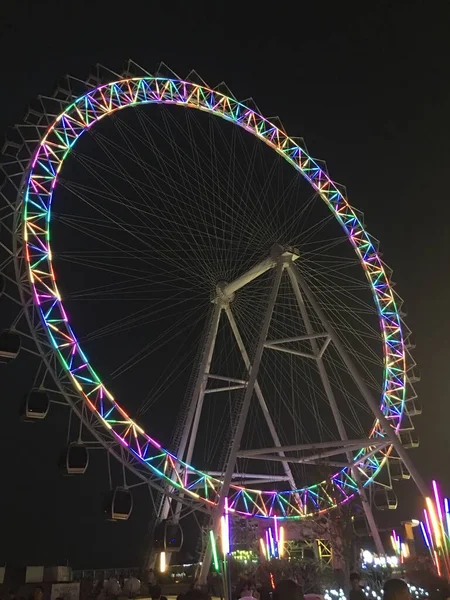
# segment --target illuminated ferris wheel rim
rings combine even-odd
[[[35,304],[55,352],[77,391],[113,438],[128,449],[158,477],[170,481],[174,489],[212,506],[217,503],[221,481],[188,465],[166,450],[131,419],[106,388],[84,354],[66,316],[54,274],[50,241],[51,208],[54,188],[64,161],[80,136],[102,118],[120,109],[141,104],[173,104],[201,110],[235,123],[274,149],[305,177],[331,210],[344,230],[358,257],[368,280],[379,316],[384,363],[383,390],[380,407],[395,431],[399,430],[404,409],[406,382],[406,359],[401,319],[386,271],[377,250],[377,242],[365,231],[361,218],[347,201],[344,189],[329,178],[325,165],[312,159],[301,145],[273,123],[249,107],[231,97],[196,83],[168,78],[148,76],[124,79],[99,86],[80,96],[59,114],[40,141],[25,177],[23,224],[26,261]],[[230,493],[230,508],[240,514],[271,518],[275,510],[281,518],[299,518],[305,516],[291,500],[295,494],[312,501],[312,512],[321,513],[351,498],[358,489],[346,466],[325,481],[302,489],[277,492],[248,489],[242,486],[232,485]],[[355,458],[357,466],[368,473],[364,486],[373,481],[387,460],[392,448],[390,444],[378,453],[375,446],[359,450]],[[368,436],[375,438],[384,436],[377,420]],[[188,473],[190,477],[180,476],[181,472]]]

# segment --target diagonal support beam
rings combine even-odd
[[[299,257],[297,250],[287,250],[277,244],[271,248],[270,256],[260,262],[233,281],[222,285],[218,291],[219,292],[219,296],[229,301],[237,291],[250,283],[268,271],[276,268],[280,260],[284,259],[291,262],[296,261]]]
[[[216,302],[212,313],[207,337],[199,370],[192,395],[180,442],[177,449],[177,456],[182,459],[187,449],[185,462],[189,464],[191,460],[196,440],[207,382],[212,360],[218,330],[223,308],[223,302]],[[163,520],[167,518],[169,514],[171,506],[171,498],[168,496],[163,496],[158,511],[158,519]],[[179,501],[176,508],[176,513],[178,517],[182,506]],[[172,473],[172,480],[176,480],[178,473]],[[183,476],[187,478],[187,471]]]
[[[277,448],[281,448],[281,441],[279,437],[274,423],[271,416],[261,388],[257,380],[255,382],[254,390],[262,411],[273,441]],[[225,306],[225,313],[228,319],[236,341],[247,369],[248,371],[251,366],[251,362],[235,319],[233,314],[229,305]],[[297,487],[292,471],[287,461],[282,462],[283,469],[293,490],[295,490]],[[285,453],[281,450],[273,450],[283,457]]]
[[[323,357],[326,346],[320,350],[316,339],[312,338],[310,342],[313,353],[316,357],[316,361],[319,373],[336,425],[339,434],[342,440],[349,440],[346,431],[326,369],[323,359]],[[360,476],[357,468],[352,468],[351,471],[357,485],[361,501],[377,550],[378,554],[384,554],[384,547],[364,488],[361,483]],[[292,287],[308,334],[311,336],[314,332],[304,300],[300,286],[299,271],[290,264],[287,268]],[[321,315],[316,310],[316,313],[322,321],[322,325],[328,334],[328,343],[332,338],[325,322],[321,319]],[[352,449],[348,448],[346,454],[349,464],[353,463]],[[314,305],[310,302],[315,310],[316,301]]]
[[[281,257],[278,261],[273,284],[254,356],[249,370],[248,383],[241,406],[231,446],[228,457],[218,502],[214,508],[212,514],[212,528],[214,536],[218,535],[222,516],[224,512],[225,504],[228,496],[238,452],[239,450],[259,370],[264,349],[264,344],[267,338],[269,328],[285,265],[285,261]],[[202,564],[199,581],[202,585],[206,582],[206,578],[210,568],[212,556],[212,547],[209,543]]]
[[[355,439],[337,440],[322,442],[271,447],[246,450],[238,452],[240,457],[253,457],[262,454],[266,454],[275,453],[280,451],[287,452],[295,451],[314,450],[332,448],[336,448],[340,449],[340,452],[344,452],[346,447],[356,445],[360,448],[375,446],[383,442],[375,440],[372,438],[364,438],[360,439]]]
[[[405,450],[390,423],[380,408],[379,404],[372,394],[364,381],[361,377],[357,369],[336,332],[329,322],[321,307],[317,302],[311,290],[298,269],[292,268],[289,272],[294,274],[298,283],[329,335],[333,344],[340,355],[342,360],[353,379],[366,403],[376,419],[378,420],[385,434],[395,449],[398,455],[410,473],[420,492],[426,499],[430,494],[428,488],[423,479]]]
[[[334,448],[330,450],[327,450],[304,456],[298,457],[294,457],[290,456],[285,458],[286,462],[293,463],[306,464],[312,461],[339,455],[346,454],[349,461],[348,465],[353,465],[353,460],[350,452],[360,450],[361,447],[358,443],[344,447]],[[284,460],[278,456],[267,454],[260,454],[248,457],[255,460],[272,461]],[[382,443],[376,448],[383,447],[387,444],[386,443]]]

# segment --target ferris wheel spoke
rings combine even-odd
[[[99,208],[95,205],[96,210],[102,214],[105,214],[106,218],[121,230],[125,232],[129,232],[132,237],[149,250],[149,252],[153,250],[153,246],[149,243],[148,243],[141,237],[140,232],[135,232],[126,224],[122,223],[118,224],[111,212]],[[103,239],[107,243],[113,247],[123,247],[123,242],[116,240],[113,244],[106,235],[103,235],[98,232],[98,227],[89,234],[93,238]],[[90,206],[95,207],[91,200],[79,194],[75,194],[81,199],[85,201]],[[174,264],[178,264],[179,262],[168,254],[167,259]],[[185,262],[187,270],[192,270],[192,268],[187,260]],[[132,246],[127,246],[129,252],[135,252]],[[71,225],[77,229],[80,225],[72,223]],[[88,233],[85,225],[83,232],[87,235]],[[137,256],[138,259],[145,261],[146,260],[142,257]],[[165,247],[169,248],[168,242]]]
[[[167,177],[171,178],[171,174],[168,169],[165,163],[171,160],[166,156],[160,157],[160,152],[156,144],[152,144],[152,148],[155,152],[161,172],[156,174],[152,172],[152,183],[155,184],[155,175],[157,178],[156,183],[160,182],[164,182]],[[190,192],[189,188],[181,194],[173,197],[174,202],[173,206],[176,210],[178,205],[183,201],[183,197],[187,200],[188,204],[195,200],[196,194],[192,195]],[[205,207],[198,212],[204,222],[208,214]],[[120,145],[115,145],[114,149],[123,152],[123,147]],[[141,160],[138,159],[142,168],[145,168]],[[192,186],[192,182],[187,175],[186,178]],[[209,191],[209,196],[211,197],[213,191]],[[159,187],[159,191],[164,194],[163,190]],[[139,185],[145,185],[141,180]]]
[[[142,402],[136,414],[145,414],[157,401],[163,393],[168,382],[173,382],[179,378],[192,366],[191,362],[185,352],[183,345],[180,345],[163,372],[159,376],[157,380]],[[201,340],[201,334],[195,340],[198,344]]]
[[[206,162],[210,162],[210,157],[207,152],[200,149],[198,144],[192,144],[192,140],[195,139],[194,128],[193,123],[196,122],[195,116],[187,112],[185,116],[188,127],[189,137],[187,137],[185,132],[179,127],[177,127],[178,132],[183,136],[185,142],[189,142],[193,150],[196,160],[187,155],[187,163],[194,167],[194,171],[197,178],[201,172],[203,178],[203,182],[206,186],[204,176],[210,171],[199,169],[200,165]],[[232,214],[235,218],[233,225],[240,227],[243,225],[240,218],[242,214],[242,208],[235,198],[235,194],[227,194],[227,189],[214,182],[214,177],[210,177],[209,186],[206,191],[213,199],[214,195],[214,183],[219,186],[220,191],[228,201],[226,207],[232,210]],[[172,136],[168,135],[167,126],[164,131],[156,126],[145,113],[141,113],[143,118],[149,125],[154,125],[155,129],[170,140]],[[196,127],[205,142],[206,140],[211,150],[211,143],[210,136],[206,136],[202,128]],[[247,175],[243,170],[241,165],[234,163],[234,167],[238,169],[240,175],[246,179]],[[252,217],[261,225],[259,216],[256,212]],[[238,134],[233,130],[233,136]],[[171,158],[167,156],[170,165]],[[155,149],[154,142],[151,148]],[[235,227],[230,227],[231,232]]]
[[[270,381],[275,389],[281,390],[286,382],[289,387],[289,377],[281,377],[285,380],[282,385],[275,385],[281,376],[285,375],[282,371],[279,361],[276,366],[273,367],[273,371],[269,370],[265,375],[268,381]],[[308,401],[307,406],[314,418],[317,418],[318,414],[314,395],[312,395],[312,404]],[[311,384],[311,379],[306,376],[304,370],[300,368],[300,372],[307,385],[313,388],[315,392],[321,393],[320,388]],[[243,317],[243,322],[249,322],[248,318],[251,318],[251,314],[248,314]],[[294,417],[294,413],[290,416]],[[319,422],[321,425],[321,421],[319,418]],[[252,333],[248,336],[251,337]],[[295,391],[299,393],[299,390]]]
[[[77,264],[100,271],[104,271],[108,273],[112,273],[121,277],[120,281],[83,289],[84,290],[77,289],[77,292],[70,294],[70,298],[92,295],[96,293],[110,294],[122,290],[143,289],[151,287],[153,293],[157,292],[161,294],[182,289],[186,291],[192,290],[184,276],[174,274],[169,278],[166,270],[158,276],[154,273],[149,273],[142,270],[133,270],[146,275],[136,275],[129,272],[129,268],[124,267],[120,268],[117,264],[102,263],[98,260],[94,261],[72,257],[56,255],[60,261]]]
[[[159,336],[153,340],[143,348],[141,349],[128,359],[119,367],[110,373],[110,379],[113,379],[121,375],[126,371],[136,366],[138,363],[147,358],[157,350],[161,348],[171,340],[171,333],[176,332],[175,336],[177,336],[184,331],[192,327],[192,320],[187,319],[188,323],[183,328],[179,329],[179,322],[167,328],[165,334]],[[201,320],[202,316],[198,316],[197,321]]]
[[[332,379],[333,383],[339,387],[339,382],[335,382],[337,381],[334,379]],[[316,411],[315,409],[314,416],[316,417],[318,416],[317,405],[316,407]],[[341,384],[341,391],[343,387]],[[287,381],[289,378],[290,377],[287,377]],[[281,387],[280,385],[279,387]]]
[[[111,221],[113,226],[119,229],[126,230],[131,228],[126,224],[122,223],[120,226],[107,214],[107,218]],[[165,246],[173,255],[173,250],[172,239],[168,239]],[[186,261],[187,268],[189,268],[189,263],[187,259],[193,254],[188,251]],[[206,268],[206,263],[208,261],[205,261],[205,270],[207,274],[211,270]],[[141,232],[139,229],[136,235],[137,237],[141,237]],[[156,233],[158,232],[158,228],[153,228],[153,232]],[[158,236],[158,241],[160,245],[162,240]],[[170,254],[166,253],[169,260],[171,259]],[[88,204],[90,204],[90,200],[87,200]],[[187,248],[189,248],[188,241],[187,242]],[[209,263],[211,262],[211,258],[209,258]],[[94,230],[92,235],[95,235]],[[203,246],[207,249],[209,247]],[[148,248],[152,247],[147,245]]]
[[[181,314],[185,320],[190,317],[186,315],[186,311],[183,306],[187,301],[182,299],[172,305],[170,310],[173,311],[176,306],[181,307],[181,311],[170,313],[166,317],[162,313],[168,310],[166,306],[158,309],[154,307],[142,309],[134,314],[126,316],[112,323],[101,327],[84,338],[90,341],[120,332],[127,331],[134,328],[144,326],[156,321],[159,322],[165,318],[170,318],[170,314],[174,315]],[[151,343],[150,341],[149,348]]]

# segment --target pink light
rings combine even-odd
[[[226,519],[223,515],[221,518],[221,532],[222,552],[225,557],[229,553],[230,549],[229,544],[229,534],[226,523]]]
[[[225,508],[225,520],[227,533],[228,541],[228,554],[230,551],[230,532],[229,511],[229,501],[228,497],[225,497],[224,510]]]

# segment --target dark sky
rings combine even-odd
[[[212,86],[224,79],[238,98],[254,97],[264,115],[279,115],[290,134],[304,137],[311,155],[326,160],[332,178],[346,185],[351,203],[365,213],[368,229],[381,243],[385,261],[393,268],[398,293],[403,297],[416,346],[415,356],[423,379],[417,388],[425,411],[416,422],[422,445],[410,455],[426,479],[438,478],[450,494],[448,435],[450,412],[448,375],[450,327],[448,300],[450,208],[447,186],[449,163],[450,47],[448,33],[450,14],[447,2],[410,2],[333,3],[274,3],[265,10],[262,3],[208,3],[147,2],[109,3],[23,2],[4,2],[0,10],[0,46],[2,58],[1,131],[21,120],[30,101],[39,93],[51,95],[58,77],[67,73],[84,79],[97,61],[119,72],[129,57],[151,71],[162,60],[183,77],[193,68]],[[21,394],[15,382],[27,378],[19,361],[9,371],[1,370],[2,427],[0,437],[0,560],[43,564],[67,559],[76,566],[137,564],[149,515],[145,496],[138,496],[132,519],[126,524],[103,524],[98,499],[107,484],[105,470],[96,457],[88,475],[75,481],[59,477],[54,461],[66,435],[63,417],[54,413],[42,436],[37,425],[23,426],[16,415]],[[392,519],[417,516],[420,505],[412,482],[399,485],[401,509]]]

